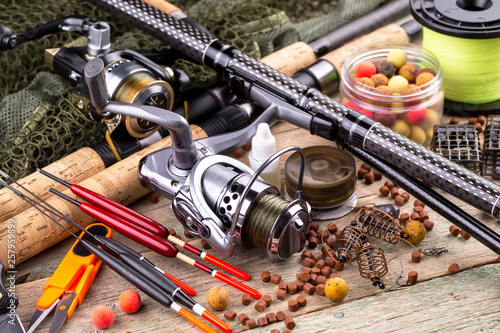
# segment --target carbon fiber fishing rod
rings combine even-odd
[[[284,120],[303,128],[309,129],[311,133],[332,140],[338,139],[380,158],[411,175],[443,190],[496,218],[500,218],[500,187],[462,167],[432,152],[363,115],[346,107],[315,90],[310,88],[261,63],[238,50],[138,0],[87,0],[90,2],[151,34],[187,55],[191,58],[212,68],[224,79],[228,82],[232,92],[242,98],[252,101],[266,110],[257,122],[280,120]],[[211,144],[212,151],[223,152],[235,143],[228,143],[225,134],[211,140],[202,140],[201,144]],[[141,162],[142,181],[145,185],[158,190],[148,177],[148,161],[155,158],[147,158]],[[494,244],[485,241],[482,235],[476,235],[480,242],[500,253],[500,236],[494,233]],[[232,134],[233,140],[247,140],[253,133],[247,130],[238,137]]]

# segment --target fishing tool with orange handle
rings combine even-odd
[[[101,260],[77,240],[66,255],[47,283],[44,287],[44,292],[37,303],[37,309],[33,315],[28,328],[28,332],[33,332],[54,307],[56,308],[49,332],[54,333],[62,326],[66,319],[71,317],[77,305],[81,304],[83,300],[102,264]],[[112,238],[112,230],[108,227],[99,223],[89,225],[86,229],[93,234],[102,236],[108,238]],[[90,238],[87,233],[82,232],[79,238]]]

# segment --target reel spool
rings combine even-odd
[[[423,25],[423,47],[436,55],[444,72],[445,100],[444,109],[446,113],[460,115],[487,114],[500,109],[500,80],[498,60],[498,51],[500,47],[500,2],[493,0],[411,0],[411,12],[415,19]]]
[[[298,147],[290,147],[274,154],[255,172],[240,161],[221,155],[206,156],[195,165],[181,190],[177,193],[172,202],[172,209],[187,231],[193,235],[204,239],[216,250],[226,256],[231,256],[232,247],[236,242],[246,248],[256,247],[266,251],[269,260],[273,262],[279,262],[300,251],[305,247],[306,235],[310,220],[310,207],[305,200],[299,198],[289,201],[279,196],[278,189],[257,177],[270,162],[285,152]]]
[[[174,103],[174,93],[171,85],[166,79],[168,78],[157,79],[153,73],[146,67],[135,61],[127,59],[116,59],[106,64],[105,75],[108,89],[111,100],[119,102],[130,103],[152,106],[171,111]],[[160,128],[160,126],[143,119],[136,118],[128,116],[122,116],[121,123],[125,126],[127,133],[136,138],[143,138],[150,135]],[[164,69],[169,73],[169,81],[172,82],[174,77],[174,72],[169,68]]]
[[[303,187],[303,192],[312,208],[312,217],[316,220],[321,220],[339,218],[349,213],[357,203],[356,188],[356,174],[355,161],[351,155],[340,149],[330,146],[311,146],[303,149],[306,158]],[[299,169],[300,163],[300,154],[294,153],[287,160],[285,164],[285,192],[287,197],[292,197],[295,195],[298,182]]]

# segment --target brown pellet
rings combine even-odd
[[[425,228],[429,231],[433,229],[434,225],[434,222],[433,222],[429,220],[425,220],[423,223]]]
[[[319,296],[324,296],[325,294],[324,290],[325,286],[324,284],[318,284],[316,287],[316,294],[321,295]]]
[[[318,276],[317,281],[316,279],[317,284],[325,284],[326,280],[327,280],[327,276]]]
[[[421,253],[418,251],[413,251],[411,255],[411,261],[415,263],[419,263],[421,260]]]
[[[298,289],[297,284],[294,282],[290,282],[290,284],[289,282],[287,286],[288,288],[288,294],[292,295],[297,293]]]
[[[311,268],[309,267],[302,267],[301,273],[302,272],[304,272],[310,274],[311,272]]]
[[[312,252],[308,250],[304,250],[301,255],[301,259],[304,260],[306,258],[311,258],[312,256]]]
[[[159,203],[160,199],[160,195],[156,192],[152,192],[149,196],[150,201],[152,204],[156,204]]]
[[[271,280],[271,276],[269,272],[267,271],[265,271],[261,273],[261,277],[262,281],[266,283],[270,281]]]
[[[417,198],[414,202],[414,206],[416,207],[417,206],[422,206],[420,207],[425,208],[425,204],[419,200]]]
[[[410,197],[409,193],[405,192],[404,193],[400,195],[404,198],[405,198],[405,201],[408,202],[410,198]]]
[[[233,153],[236,158],[238,158],[242,157],[243,153],[243,148],[241,147],[237,147],[239,148],[234,149]]]
[[[380,192],[383,197],[384,195],[384,197],[389,195],[390,191],[390,189],[386,186],[385,185],[379,188],[379,192]]]
[[[325,266],[321,271],[320,273],[321,275],[326,277],[330,275],[332,272],[332,267],[328,266]]]
[[[333,236],[328,239],[326,244],[331,248],[334,246],[335,242],[335,238]],[[335,234],[336,235],[339,231],[336,231]]]
[[[390,191],[391,198],[394,200],[399,194],[399,190],[395,187],[393,187]]]
[[[168,230],[170,235],[175,236],[176,234],[175,228],[174,230],[173,228]]]
[[[334,269],[338,271],[342,271],[344,267],[344,263],[340,262],[341,261],[336,261],[334,267]]]
[[[267,295],[263,295],[262,298],[262,300],[266,302],[266,306],[268,307],[270,306],[272,302],[272,298],[271,296],[266,294]]]
[[[288,308],[290,312],[296,312],[298,309],[299,308],[298,303],[296,299],[292,299],[288,301]]]
[[[472,125],[476,123],[477,122],[477,118],[475,117],[469,117],[468,120],[468,124],[471,124]]]
[[[236,312],[234,312],[234,311],[230,309],[226,311],[224,315],[225,318],[232,321],[236,318]]]
[[[486,122],[487,118],[483,115],[479,115],[477,118],[477,122],[481,124],[482,125],[484,125]]]
[[[424,210],[422,210],[419,214],[422,222],[423,221],[430,219],[429,218],[429,217],[428,213]]]
[[[375,180],[375,176],[374,175],[370,173],[366,173],[364,176],[365,183],[369,184],[373,184],[374,180]]]
[[[278,321],[282,321],[285,320],[286,317],[286,313],[283,311],[277,311],[276,314],[276,319],[277,317]]]
[[[207,250],[211,249],[210,243],[209,245],[205,240],[201,240],[201,245],[203,249]]]
[[[384,183],[384,186],[388,187],[390,191],[391,190],[395,187],[395,185],[392,181],[388,180]]]
[[[264,315],[264,317],[259,317],[257,321],[258,322],[258,326],[260,327],[267,326],[269,324],[267,319]]]
[[[278,285],[278,289],[282,289],[286,291],[287,291],[287,286],[286,282],[280,282]]]
[[[299,275],[299,280],[301,280],[305,282],[309,281],[310,277],[311,279],[311,274],[305,272],[301,272]]]
[[[246,323],[249,319],[248,315],[244,314],[246,313],[240,313],[242,314],[238,315],[238,320],[241,324],[245,325]]]
[[[329,245],[325,244],[324,244],[321,249],[321,251],[325,257],[328,257],[331,250],[331,247]]]
[[[305,267],[310,267],[310,268],[314,267],[315,263],[316,262],[312,259],[310,258],[306,258],[302,261],[302,265]]]
[[[265,315],[267,319],[269,324],[271,324],[277,322],[278,320],[275,314],[276,313],[270,312]]]
[[[315,285],[318,277],[319,276],[315,274],[311,274],[311,276],[309,280],[308,279],[308,283],[311,283],[309,284]]]
[[[338,239],[339,239],[340,236],[342,231],[340,230],[338,230],[335,234],[335,238]],[[332,246],[331,246],[332,248],[334,247]]]
[[[408,213],[403,213],[402,215],[401,213],[399,220],[400,218],[400,223],[403,225],[408,221],[410,217]]]
[[[313,249],[315,249],[317,247],[318,243],[318,241],[316,237],[312,237],[312,236],[308,238],[308,248]]]
[[[311,295],[314,294],[315,290],[315,286],[311,285],[313,284],[307,283],[306,283],[303,288],[303,292],[304,290],[307,294]]]
[[[397,195],[394,199],[394,203],[398,206],[400,207],[404,205],[406,202],[405,198],[403,196],[399,195]]]
[[[278,329],[273,329],[273,331],[272,329],[270,333],[280,333],[280,330]]]
[[[357,171],[357,175],[358,179],[364,179],[365,175],[368,174],[368,171],[364,169],[360,169]]]
[[[291,333],[291,331],[287,329],[285,330],[283,330],[282,333]]]
[[[334,273],[330,275],[330,278],[333,278],[340,277],[340,275],[335,273]]]
[[[459,264],[458,263],[454,263],[452,264],[448,267],[448,271],[450,274],[454,274],[458,272],[459,272],[460,268]]]
[[[424,210],[425,209],[421,206],[415,206],[414,208],[414,212],[420,213],[420,212]]]
[[[303,286],[304,286],[306,282],[305,282],[301,280],[297,280],[295,283],[297,284],[298,291],[302,291],[303,290]]]
[[[325,230],[318,233],[318,237],[317,238],[323,243],[324,243],[329,239],[330,235],[326,230]]]
[[[332,268],[334,267],[335,261],[332,257],[328,256],[327,255],[325,262],[326,265]]]
[[[418,276],[418,272],[414,271],[410,271],[408,274],[408,282],[406,283],[411,284],[415,284],[417,282]]]
[[[297,298],[297,302],[300,307],[303,307],[307,305],[307,298],[303,295],[299,295]]]
[[[460,230],[456,225],[452,225],[449,227],[449,231],[450,233],[453,237],[457,237],[459,235],[460,231]]]
[[[316,231],[312,230],[308,230],[306,234],[307,239],[311,238],[312,237],[318,238],[317,237],[318,235]]]
[[[286,290],[280,289],[278,289],[276,295],[277,299],[284,300],[286,299],[286,294],[287,294]]]
[[[246,325],[248,329],[253,329],[257,327],[257,322],[253,319],[249,319],[246,321]]]
[[[323,259],[323,254],[321,252],[317,252],[313,254],[313,259],[316,261]]]
[[[449,122],[449,124],[453,124],[454,125],[459,124],[460,121],[458,117],[452,117]]]
[[[263,300],[262,299],[256,302],[258,303],[255,304],[255,308],[258,312],[262,312],[266,309],[267,305],[267,303]]]
[[[271,282],[277,285],[281,282],[281,276],[277,274],[273,273],[271,276]]]
[[[251,303],[252,299],[252,297],[248,294],[243,294],[242,297],[242,305],[247,306]]]
[[[192,236],[189,232],[188,233],[185,229],[184,232],[183,231],[185,237],[188,238],[193,238],[193,234]]]
[[[317,267],[313,267],[311,270],[311,275],[320,275],[321,273],[320,274],[321,270]]]
[[[324,260],[322,259],[321,259],[317,261],[315,265],[315,267],[319,268],[320,270],[325,267],[326,264]]]
[[[419,213],[415,212],[411,214],[410,219],[413,220],[421,221],[421,217]]]
[[[381,180],[382,178],[382,174],[379,172],[375,170],[373,170],[374,179],[377,180]]]
[[[292,330],[296,325],[292,317],[287,317],[284,322],[286,327],[288,328],[286,329]]]
[[[246,151],[250,151],[252,147],[252,143],[251,141],[247,143],[243,146],[243,149]]]
[[[466,240],[467,240],[472,236],[463,230],[460,230],[460,235]]]
[[[327,226],[327,230],[331,233],[330,234],[334,235],[335,233],[338,229],[337,225],[333,223],[331,223]]]
[[[319,223],[318,223],[314,221],[312,221],[311,223],[310,221],[309,228],[311,230],[315,230],[313,231],[318,232],[319,228]]]
[[[371,166],[366,163],[363,163],[360,167],[360,169],[365,169],[363,170],[371,171]]]
[[[477,122],[476,124],[475,122],[476,128],[479,134],[483,132],[483,128],[481,124]]]

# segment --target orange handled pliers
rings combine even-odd
[[[60,264],[44,287],[44,292],[37,303],[37,308],[32,317],[28,329],[29,333],[33,332],[35,329],[52,310],[56,306],[55,313],[48,333],[54,333],[60,328],[67,318],[71,316],[77,305],[81,304],[88,290],[101,266],[102,262],[77,240],[66,255]],[[95,235],[101,235],[111,239],[113,231],[108,227],[99,223],[88,225],[86,229]],[[91,241],[89,234],[82,232],[79,237]]]

